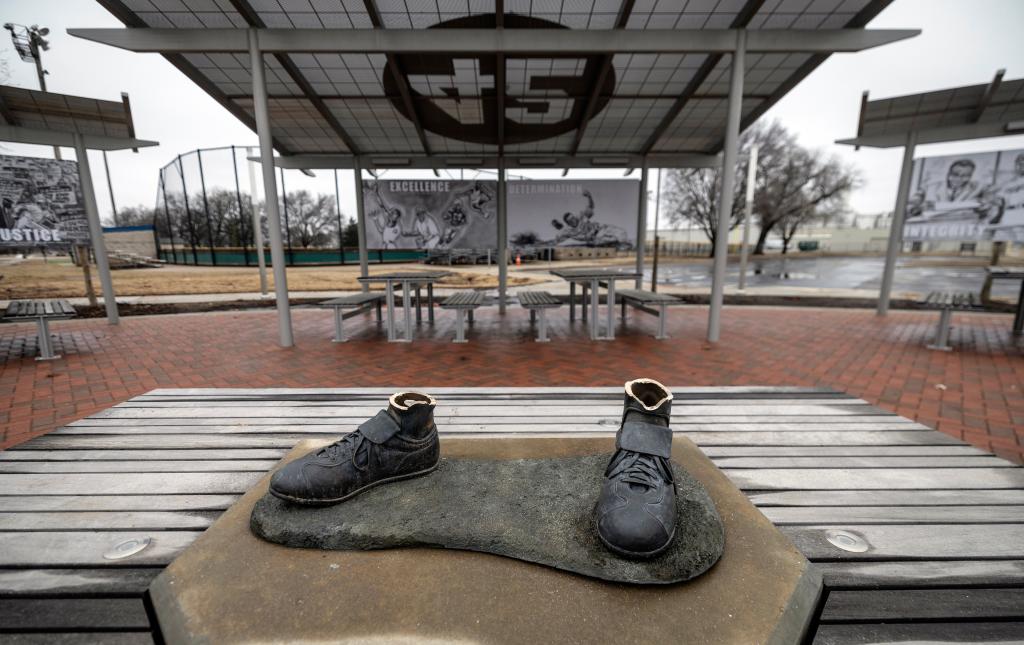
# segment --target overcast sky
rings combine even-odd
[[[869,25],[875,28],[918,28],[924,32],[919,37],[862,53],[834,55],[762,118],[777,119],[798,135],[802,143],[838,154],[861,169],[866,184],[851,197],[851,208],[861,214],[891,210],[895,197],[901,149],[855,151],[831,142],[855,135],[861,91],[869,90],[874,99],[989,81],[999,67],[1007,69],[1007,79],[1024,77],[1024,0],[897,0]],[[129,93],[138,137],[161,142],[158,147],[108,154],[117,205],[155,204],[159,169],[179,154],[198,148],[257,145],[254,134],[157,54],[136,54],[73,38],[65,30],[72,27],[119,27],[123,25],[92,0],[0,0],[0,21],[49,26],[51,49],[44,54],[50,91],[116,100],[122,91]],[[1024,148],[1024,135],[951,144],[919,146],[917,156],[1018,148]],[[37,89],[34,65],[21,61],[3,32],[0,58],[7,63],[8,84]],[[109,218],[110,204],[100,153],[90,153],[101,214]],[[322,172],[313,181],[293,171],[285,179],[289,190],[304,187],[333,192],[331,174]],[[348,214],[355,212],[351,173],[339,171],[342,209]],[[51,148],[0,143],[2,153],[52,157]],[[575,177],[622,177],[621,171],[572,171]],[[537,171],[528,176],[557,177],[561,172]],[[73,151],[65,149],[65,158],[73,158]]]

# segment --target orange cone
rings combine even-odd
[[[515,259],[515,262],[516,266],[521,266],[522,262],[521,260],[521,256],[518,252]]]

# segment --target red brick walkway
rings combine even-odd
[[[100,320],[57,321],[52,327],[61,361],[36,362],[35,326],[24,324],[0,326],[0,447],[11,446],[156,387],[208,387],[479,386],[614,385],[643,374],[671,384],[700,385],[748,384],[826,386],[841,390],[1012,459],[1024,462],[1024,343],[1013,341],[1008,315],[965,314],[954,316],[953,353],[930,351],[923,347],[934,332],[937,313],[895,312],[883,320],[866,310],[727,307],[721,344],[711,349],[704,344],[706,307],[677,308],[670,317],[671,341],[653,340],[654,318],[631,313],[632,327],[615,342],[589,342],[579,321],[570,329],[565,308],[554,313],[549,345],[534,344],[525,314],[516,306],[501,320],[493,308],[480,313],[467,345],[450,344],[454,333],[451,313],[438,311],[438,325],[420,328],[425,338],[413,344],[387,344],[369,316],[345,321],[356,337],[344,345],[331,344],[331,313],[320,310],[295,310],[294,319],[297,348],[278,348],[274,312],[245,312],[124,318],[115,328]]]

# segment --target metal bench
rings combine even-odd
[[[626,319],[627,304],[646,313],[658,316],[658,331],[655,337],[659,339],[668,339],[665,329],[666,323],[666,306],[682,304],[681,300],[673,296],[654,292],[632,289],[617,290],[617,295],[622,301],[622,319]]]
[[[343,329],[343,320],[344,316],[342,310],[347,309],[356,310],[349,315],[356,315],[374,305],[376,309],[376,320],[381,323],[382,317],[382,302],[385,296],[380,293],[357,293],[320,302],[318,306],[334,308],[334,321],[335,335],[333,341],[337,343],[346,342]]]
[[[928,349],[943,351],[951,351],[948,341],[951,328],[951,314],[954,309],[961,311],[980,311],[984,309],[978,296],[970,292],[952,292],[932,291],[920,303],[925,309],[940,310],[940,316],[936,336],[935,343],[927,345]]]
[[[52,360],[59,359],[60,355],[54,355],[48,324],[48,320],[66,319],[75,317],[77,313],[73,306],[66,300],[17,300],[10,302],[3,316],[3,322],[20,322],[35,320],[37,324],[40,356],[35,360]]]
[[[539,313],[539,324],[536,342],[549,342],[547,335],[546,310],[559,307],[563,304],[559,300],[549,293],[545,291],[519,291],[517,295],[520,305],[524,308],[530,311],[531,324],[536,323],[538,311]]]
[[[456,336],[453,342],[458,343],[463,343],[467,342],[465,335],[465,316],[468,311],[469,323],[473,322],[473,311],[484,304],[485,297],[483,292],[466,290],[467,291],[459,291],[447,297],[440,305],[442,309],[455,309],[457,317]]]

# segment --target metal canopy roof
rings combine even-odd
[[[726,118],[730,59],[722,51],[712,48],[697,52],[510,53],[485,51],[457,54],[429,51],[274,51],[265,57],[275,149],[285,155],[388,155],[420,160],[454,155],[485,158],[533,156],[536,165],[573,165],[572,158],[594,159],[617,156],[625,166],[649,155],[712,155],[721,151]],[[675,30],[683,41],[697,30],[710,32],[744,28],[752,31],[861,29],[892,0],[98,0],[128,27],[167,30],[224,30],[225,43],[238,28],[277,30],[337,30],[339,49],[348,30],[354,37],[370,30],[490,29],[505,28],[511,44],[516,29],[614,33]],[[250,60],[245,50],[135,49],[159,52],[245,123],[254,128]],[[742,127],[749,125],[839,47],[778,47],[772,50],[747,53]],[[101,30],[71,30],[85,37]]]
[[[111,150],[149,146],[157,143],[136,139],[128,95],[122,93],[120,101],[111,101],[32,90],[9,86],[0,86],[0,140],[24,143],[71,146],[75,135],[83,135],[87,148]]]
[[[1003,80],[1004,71],[1000,70],[990,83],[960,87],[904,96],[868,101],[866,92],[863,96],[857,137],[838,141],[843,144],[874,147],[895,147],[905,145],[908,132],[914,132],[918,144],[1000,136],[1024,133],[1024,79]]]

